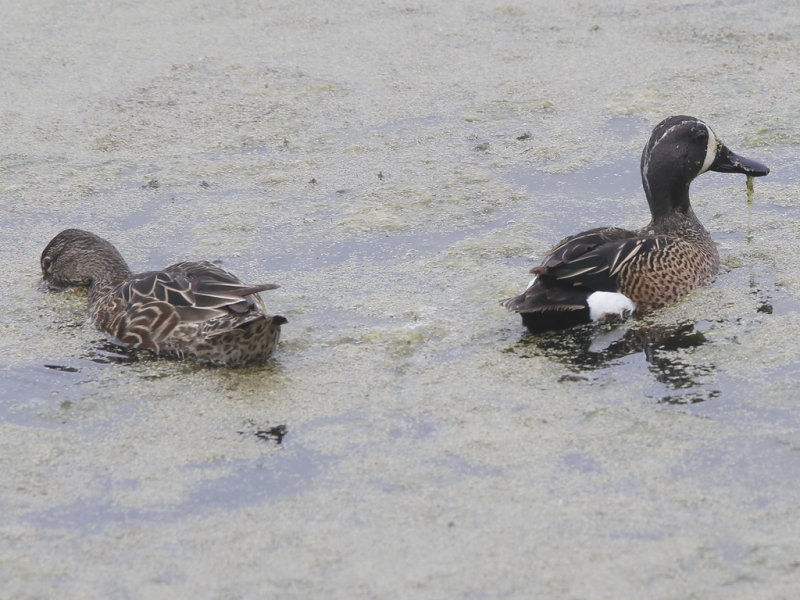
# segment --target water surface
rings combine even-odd
[[[581,3],[302,3],[274,5],[51,3],[4,9],[2,201],[2,267],[6,290],[0,369],[0,575],[7,597],[642,598],[790,598],[799,587],[798,370],[798,132],[796,59],[800,41],[800,13],[788,3],[743,1],[712,4],[632,0],[606,6]],[[564,235],[599,225],[640,226],[649,220],[638,174],[639,154],[655,122],[679,112],[704,118],[731,148],[771,166],[748,205],[744,177],[708,173],[692,186],[693,207],[719,244],[724,268],[713,285],[660,312],[619,325],[534,337],[497,303],[524,288],[537,258]],[[51,236],[71,225],[112,239],[134,268],[146,270],[193,257],[217,261],[249,282],[273,281],[283,286],[264,295],[269,307],[290,319],[274,360],[263,368],[209,369],[119,350],[86,325],[85,292],[46,293],[39,287],[38,256]]]

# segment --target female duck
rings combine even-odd
[[[281,325],[287,322],[284,317],[268,315],[259,292],[280,287],[274,284],[247,285],[228,272],[208,262],[182,262],[158,271],[133,274],[113,244],[92,233],[77,229],[66,229],[51,240],[41,255],[41,266],[44,279],[51,287],[89,286],[89,305],[90,319],[98,329],[124,346],[151,351],[157,355],[194,359],[198,362],[230,366],[265,361],[272,353],[279,339]]]
[[[671,116],[657,125],[643,151],[641,162],[642,181],[652,216],[651,222],[640,230],[632,231],[616,228],[595,228],[564,239],[552,249],[540,265],[530,270],[535,276],[524,293],[501,302],[508,310],[520,313],[524,324],[531,332],[561,329],[592,322],[600,322],[660,308],[676,301],[696,287],[708,284],[719,270],[719,257],[714,243],[691,209],[688,188],[695,177],[709,170],[727,173],[741,173],[754,177],[768,175],[767,166],[732,153],[703,121],[689,116]]]

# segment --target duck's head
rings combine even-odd
[[[767,175],[769,171],[768,167],[754,160],[739,156],[726,147],[704,122],[694,117],[680,115],[667,118],[656,126],[642,153],[641,170],[643,183],[653,218],[657,219],[678,212],[686,213],[690,208],[688,189],[692,180],[699,175],[709,170],[727,173],[740,173],[755,177]]]
[[[130,274],[127,264],[113,245],[106,240],[90,232],[78,229],[68,229],[61,232],[52,239],[41,254],[40,263],[44,281],[52,288],[61,288],[75,285],[82,286],[91,285],[101,278],[115,277],[122,278]]]

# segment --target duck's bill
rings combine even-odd
[[[709,170],[725,173],[741,173],[753,177],[766,176],[769,172],[769,168],[761,163],[757,161],[738,155],[723,146],[718,153],[716,158]]]
[[[38,284],[37,287],[38,290],[44,292],[50,292],[61,291],[67,288],[67,286],[60,286],[54,283],[43,278]]]

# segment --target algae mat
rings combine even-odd
[[[0,85],[3,314],[0,405],[0,575],[3,598],[709,598],[787,598],[800,588],[800,477],[797,340],[799,295],[798,190],[800,9],[782,2],[380,2],[37,2],[2,7]],[[694,208],[719,245],[724,267],[715,284],[644,320],[538,339],[529,337],[497,301],[522,289],[535,258],[568,233],[604,224],[638,227],[648,219],[638,174],[638,155],[656,121],[679,112],[704,118],[732,148],[771,166],[748,205],[744,178],[708,173],[692,186]],[[210,369],[120,352],[85,324],[85,292],[46,293],[39,288],[38,255],[54,233],[73,225],[112,239],[135,270],[191,259],[215,260],[248,281],[274,281],[283,287],[266,295],[268,306],[290,320],[274,360],[264,368]]]

